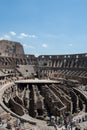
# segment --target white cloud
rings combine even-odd
[[[36,38],[36,35],[28,35],[29,38]]]
[[[28,35],[24,33],[22,33],[17,37],[21,39],[28,37]]]
[[[5,36],[0,37],[0,40],[10,40],[12,38],[8,35],[3,35]]]
[[[44,48],[47,48],[48,47],[47,44],[42,44],[43,49]]]
[[[36,35],[31,35],[24,33],[19,33],[21,34],[17,37],[21,39],[26,38],[36,38]]]
[[[17,32],[11,31],[7,34],[5,34],[0,37],[0,40],[6,39],[4,40],[10,40],[13,36],[17,36],[15,37],[21,39],[26,38],[36,38],[36,35],[30,35],[25,33],[21,33],[18,35],[15,33]]]
[[[16,36],[16,33],[12,31],[9,33],[13,36]]]
[[[30,45],[24,44],[23,43],[24,48],[30,49],[34,49],[36,48]]]
[[[8,35],[4,35],[4,39],[9,40],[12,38]]]

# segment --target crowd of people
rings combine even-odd
[[[52,125],[56,127],[57,125],[58,128],[62,128],[63,125],[65,128],[65,129],[69,130],[74,128],[75,130],[79,130],[79,126],[78,128],[80,122],[81,123],[82,123],[87,121],[87,113],[86,113],[84,114],[83,114],[79,116],[79,115],[75,117],[67,116],[63,116],[59,118],[55,117],[56,116],[51,116],[49,125]],[[82,129],[81,127],[80,129]],[[86,130],[86,129],[85,128],[85,130]]]

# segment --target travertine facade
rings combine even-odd
[[[5,40],[1,40],[0,43],[0,55],[5,56],[9,56],[10,54],[14,55],[12,54],[24,54],[23,46],[18,42],[16,42]]]

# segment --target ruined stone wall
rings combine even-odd
[[[87,83],[86,80],[82,80],[85,78],[87,79],[87,54],[85,53],[86,54],[81,54],[65,55],[40,55],[38,58],[38,64],[39,68],[38,70],[39,74],[38,72],[40,78],[47,78],[47,77],[51,79],[56,79],[56,80],[61,77],[62,78],[68,78],[78,80],[81,82]]]
[[[18,42],[16,42],[5,40],[1,40],[0,43],[0,55],[7,56],[9,56],[11,54],[24,54],[23,46]]]
[[[9,102],[10,105],[12,110],[14,110],[12,111],[21,116],[24,115],[24,110],[21,105],[20,105],[12,99],[10,99]]]
[[[83,68],[87,68],[87,54],[86,53],[84,54],[80,54],[66,55],[50,55],[52,56],[48,55],[40,55],[38,58],[38,60],[39,66],[48,67],[52,67],[56,68],[54,67],[61,68],[79,68],[79,69]]]

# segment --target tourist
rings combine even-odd
[[[67,130],[70,130],[71,126],[70,127],[70,122],[67,126]]]

